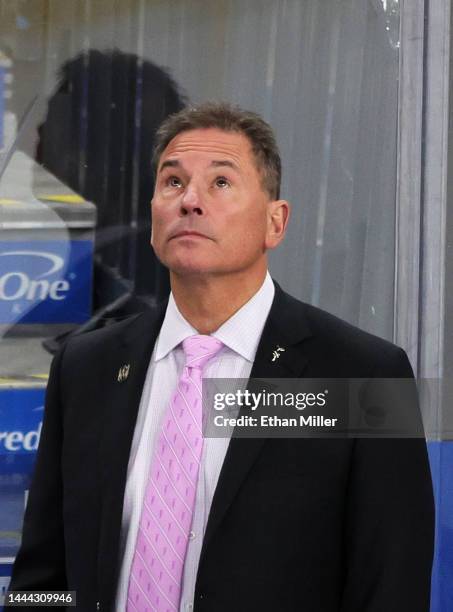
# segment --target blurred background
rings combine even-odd
[[[169,293],[168,276],[149,246],[153,178],[150,163],[155,131],[162,119],[186,105],[212,99],[227,100],[260,113],[275,129],[284,165],[282,194],[294,207],[286,243],[270,256],[271,275],[290,293],[406,349],[420,384],[423,415],[429,446],[437,506],[436,562],[433,577],[432,612],[453,610],[453,392],[453,317],[448,315],[453,293],[450,189],[453,174],[449,173],[451,17],[449,0],[172,0],[77,0],[0,0],[0,587],[4,593],[18,543],[29,481],[41,425],[44,393],[52,355],[71,334],[83,333],[152,306]]]

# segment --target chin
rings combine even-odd
[[[171,272],[179,276],[197,276],[209,274],[213,271],[212,266],[208,265],[206,261],[202,262],[192,261],[184,260],[186,261],[170,261],[165,264]]]

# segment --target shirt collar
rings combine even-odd
[[[254,361],[256,352],[263,328],[272,304],[275,292],[275,287],[268,271],[264,281],[258,291],[231,317],[224,323],[211,335],[221,341],[228,347],[249,361]],[[171,293],[169,299],[163,323],[158,337],[154,359],[156,361],[163,358],[186,338],[198,333],[181,314]]]

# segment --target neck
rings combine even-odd
[[[186,320],[201,334],[209,335],[215,331],[257,293],[264,281],[267,269],[265,267],[260,274],[251,278],[249,274],[238,274],[227,279],[221,276],[203,277],[182,277],[170,272],[171,288],[177,307]]]

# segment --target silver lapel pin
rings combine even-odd
[[[272,362],[275,362],[280,356],[281,352],[284,352],[286,348],[280,347],[278,344],[276,348],[273,352]]]
[[[125,381],[128,377],[130,369],[130,364],[125,364],[119,369],[118,373],[117,382],[121,382]]]

